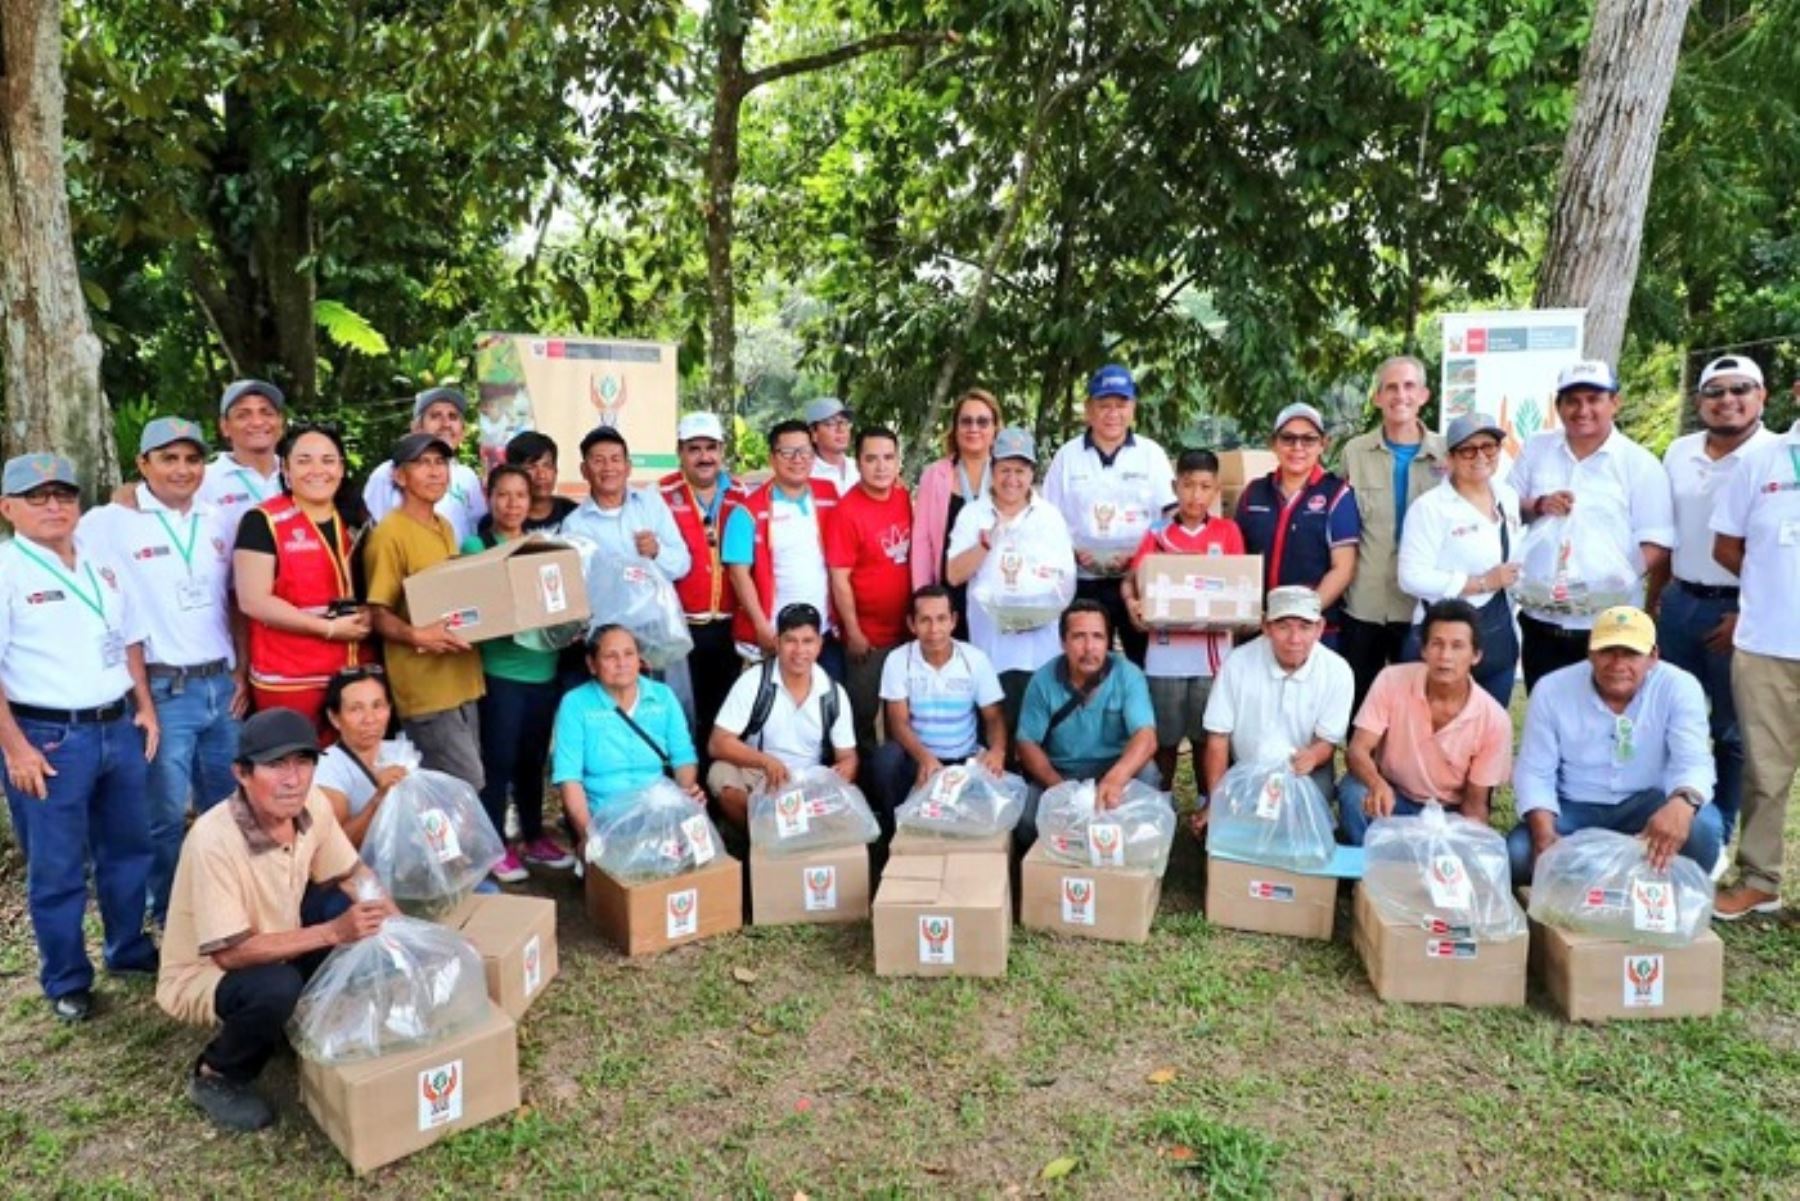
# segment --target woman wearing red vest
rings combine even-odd
[[[347,463],[341,436],[331,426],[301,425],[290,429],[278,448],[284,491],[245,513],[237,532],[233,562],[238,605],[248,622],[251,693],[257,710],[281,706],[298,711],[320,726],[322,738],[332,738],[321,716],[330,676],[362,661],[362,642],[371,632],[368,611],[355,603],[356,593],[351,574],[355,536],[365,516],[355,488],[346,486]]]

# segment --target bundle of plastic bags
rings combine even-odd
[[[407,767],[407,775],[392,787],[382,802],[364,838],[360,855],[398,906],[407,913],[423,917],[441,916],[459,905],[506,854],[500,835],[494,830],[474,788],[454,776],[421,768],[418,751],[408,743],[384,754],[385,761]]]
[[[634,633],[643,665],[653,670],[663,670],[687,656],[694,647],[683,607],[673,586],[654,563],[641,557],[595,553],[584,557],[584,573],[591,614],[589,629],[602,624],[616,624]]]
[[[943,767],[912,792],[896,812],[896,828],[928,834],[962,838],[982,838],[1013,830],[1021,816],[1029,790],[1024,780],[1013,773],[994,774],[975,761]]]
[[[1332,819],[1320,791],[1309,777],[1296,774],[1284,759],[1239,764],[1229,770],[1211,801],[1212,811],[1207,824],[1209,853],[1223,854],[1252,863],[1301,871],[1319,870],[1331,862],[1336,847]]]
[[[301,993],[287,1028],[292,1044],[305,1058],[327,1064],[347,1063],[437,1043],[479,1023],[488,1016],[490,1004],[482,958],[462,936],[447,927],[404,916],[389,917],[375,935],[334,948]]]
[[[1511,894],[1510,864],[1504,837],[1485,825],[1449,815],[1433,802],[1418,816],[1381,818],[1370,824],[1365,840],[1365,886],[1375,906],[1393,920],[1433,928],[1438,922],[1459,932],[1458,937],[1481,941],[1505,941],[1527,934],[1526,920]]]
[[[1641,604],[1642,596],[1639,573],[1588,504],[1578,503],[1568,515],[1535,521],[1523,541],[1520,553],[1521,575],[1513,591],[1519,605],[1537,612],[1577,616],[1594,615],[1614,606]]]
[[[1673,946],[1687,945],[1710,924],[1715,889],[1707,873],[1696,863],[1677,854],[1663,872],[1656,871],[1650,864],[1647,844],[1642,838],[1601,829],[1585,829],[1561,838],[1535,861],[1528,912],[1534,920],[1573,931],[1626,941]]]
[[[1169,795],[1134,780],[1126,784],[1117,807],[1097,810],[1097,790],[1094,781],[1065,781],[1043,792],[1036,816],[1039,837],[1051,859],[1084,866],[1142,869],[1159,876],[1165,871],[1177,821]]]
[[[1075,550],[1090,557],[1093,571],[1103,574],[1117,574],[1124,571],[1158,514],[1146,496],[1144,483],[1116,477],[1120,473],[1104,472],[1096,486],[1084,492],[1083,504],[1077,519],[1072,523],[1071,536]]]
[[[1072,561],[1044,554],[1012,530],[1004,530],[977,572],[971,587],[971,595],[1003,633],[1030,631],[1055,622],[1074,596],[1075,580]]]
[[[703,866],[717,857],[723,844],[715,826],[695,800],[667,778],[662,778],[591,819],[585,851],[586,861],[625,885],[676,876]]]
[[[854,785],[846,782],[834,770],[820,765],[793,772],[784,784],[774,789],[766,784],[751,794],[749,801],[749,823],[751,844],[768,854],[787,855],[845,848],[872,843],[879,837],[879,826],[862,792]]]

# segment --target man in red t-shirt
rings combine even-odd
[[[855,454],[861,481],[841,498],[825,534],[826,562],[847,658],[845,685],[851,702],[859,754],[867,761],[875,746],[875,718],[880,705],[878,687],[887,653],[907,639],[906,617],[911,594],[910,551],[912,520],[910,495],[898,481],[900,466],[897,436],[886,428],[868,428],[857,433]]]

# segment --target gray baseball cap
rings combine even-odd
[[[1470,412],[1459,415],[1450,423],[1446,435],[1446,449],[1454,449],[1478,434],[1487,433],[1504,442],[1506,433],[1493,418],[1483,413]]]
[[[993,446],[992,455],[995,462],[1010,459],[1022,459],[1034,465],[1038,462],[1033,435],[1026,429],[1016,426],[1002,429],[997,435]]]
[[[181,417],[160,417],[149,422],[141,432],[138,450],[140,455],[183,441],[194,443],[202,454],[208,453],[210,449],[200,425]]]
[[[425,432],[416,432],[405,435],[395,443],[389,460],[397,467],[414,462],[428,450],[435,449],[440,451],[446,459],[455,462],[455,449],[441,437]]]
[[[1305,402],[1296,402],[1288,405],[1279,412],[1272,428],[1277,433],[1292,420],[1303,419],[1314,425],[1321,435],[1327,432],[1324,418],[1317,408]]]
[[[848,419],[853,419],[853,413],[840,398],[826,397],[813,400],[806,405],[804,412],[804,420],[809,426],[815,425],[841,415]]]
[[[1321,598],[1315,590],[1304,586],[1288,585],[1271,589],[1267,595],[1265,610],[1268,620],[1273,621],[1289,618],[1299,618],[1312,622],[1322,621]]]
[[[413,407],[413,420],[418,421],[433,404],[444,402],[452,403],[461,415],[466,416],[468,409],[468,402],[464,394],[456,389],[447,387],[434,387],[420,392],[416,395]]]
[[[6,461],[0,483],[0,494],[10,497],[24,495],[46,485],[57,484],[80,489],[75,466],[68,458],[54,453],[40,452],[17,456]]]
[[[286,413],[285,395],[280,388],[266,381],[246,378],[234,381],[225,388],[220,403],[220,416],[224,418],[239,400],[251,395],[260,395],[270,401],[278,411]]]

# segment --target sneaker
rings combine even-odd
[[[509,848],[503,858],[494,868],[492,874],[495,879],[503,883],[517,883],[525,881],[529,878],[529,874],[515,851]]]
[[[84,1022],[91,1016],[93,1001],[91,990],[81,989],[48,1000],[53,1013],[58,1020],[70,1024]]]
[[[576,858],[547,835],[541,836],[522,847],[522,857],[525,863],[535,866],[549,869],[562,870],[572,868],[576,862]]]
[[[1780,912],[1783,904],[1779,895],[1768,893],[1752,887],[1741,886],[1716,897],[1714,908],[1714,918],[1721,921],[1732,922],[1751,915],[1770,915]]]
[[[266,1128],[274,1123],[276,1114],[250,1084],[232,1081],[220,1076],[204,1074],[197,1066],[190,1075],[187,1090],[188,1099],[218,1127],[234,1132],[247,1133]]]

